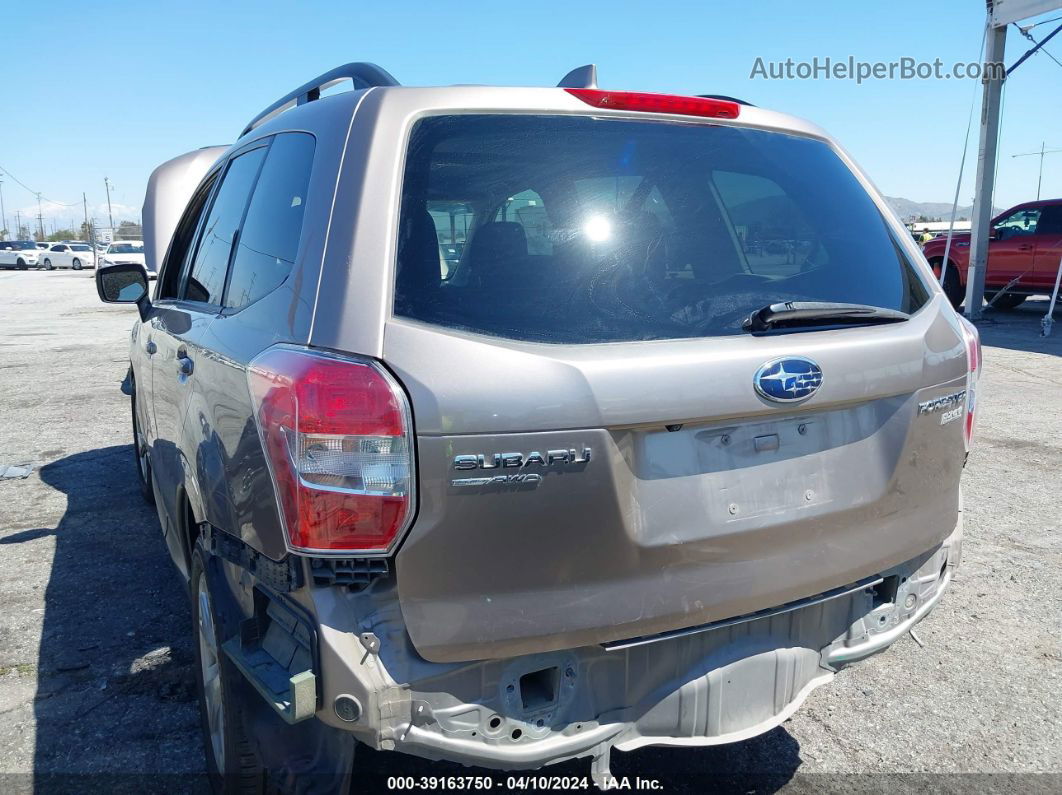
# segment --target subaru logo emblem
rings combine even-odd
[[[821,369],[814,361],[803,357],[786,357],[769,361],[759,368],[754,377],[754,385],[757,393],[766,399],[776,402],[793,402],[803,400],[815,393],[822,384],[823,376]]]

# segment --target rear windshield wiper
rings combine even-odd
[[[796,301],[771,304],[753,312],[743,324],[743,329],[752,332],[762,332],[781,327],[831,325],[872,325],[907,321],[910,316],[903,312],[869,305],[831,302],[802,302]]]

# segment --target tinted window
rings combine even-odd
[[[1037,226],[1041,211],[1040,208],[1030,208],[1017,211],[999,221],[995,227],[995,232],[998,239],[1003,240],[1015,237],[1032,235],[1037,233]]]
[[[877,206],[837,155],[825,143],[792,135],[714,125],[533,115],[436,116],[418,121],[412,133],[403,191],[394,313],[439,325],[516,339],[572,343],[644,340],[742,333],[742,323],[753,310],[781,301],[835,301],[865,304],[911,312],[923,305],[929,294],[891,234]],[[440,217],[439,207],[464,207],[461,256],[445,280],[440,274],[438,243],[457,238],[458,225]]]
[[[820,264],[825,264],[826,250],[818,250],[818,237],[796,202],[773,180],[755,175],[716,170],[711,177],[737,239],[738,245],[749,271],[755,274],[786,276],[798,273],[803,264],[818,256]]]
[[[107,249],[107,253],[132,254],[144,254],[143,244],[124,243],[116,244],[112,243]]]
[[[225,302],[228,307],[240,308],[256,301],[280,285],[291,271],[299,245],[315,142],[311,135],[299,133],[277,135],[269,149],[243,223],[233,263]]]
[[[220,306],[231,251],[235,234],[241,222],[246,204],[265,153],[264,146],[236,157],[230,162],[213,202],[212,206],[200,233],[195,258],[187,278],[184,295],[186,299]]]
[[[1043,207],[1037,223],[1037,234],[1042,235],[1062,235],[1062,205],[1050,205]]]
[[[426,206],[434,224],[439,251],[441,279],[446,279],[455,270],[461,259],[469,231],[475,224],[475,209],[467,203],[451,201],[429,201]]]

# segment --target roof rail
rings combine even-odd
[[[592,64],[588,64],[576,68],[567,73],[557,85],[557,87],[568,88],[597,88],[597,76],[596,65]]]
[[[315,78],[276,101],[252,119],[250,123],[241,131],[240,137],[293,106],[305,104],[320,98],[321,91],[348,79],[352,81],[356,89],[377,86],[399,86],[399,82],[385,70],[375,64],[366,62],[354,62],[337,67]]]

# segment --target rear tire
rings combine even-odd
[[[131,400],[132,414],[132,423],[134,450],[139,489],[142,497],[149,505],[154,505],[155,501],[153,489],[153,476],[148,454],[147,444],[139,428],[135,391]]]
[[[208,775],[215,793],[258,793],[264,791],[265,773],[245,732],[243,722],[248,687],[222,649],[223,634],[213,595],[210,590],[207,569],[209,557],[200,542],[193,552],[191,571],[191,586],[196,665],[195,672]]]
[[[949,261],[946,269],[942,287],[949,301],[954,309],[958,310],[964,302],[965,296],[965,289],[961,282],[958,272],[954,264]],[[935,272],[939,273],[942,264],[942,260],[936,259],[930,262]]]
[[[1012,310],[1024,303],[1028,296],[1022,294],[1006,293],[996,298],[996,292],[985,292],[985,301],[992,302],[994,297],[996,300],[992,304],[992,308],[1004,311]]]

